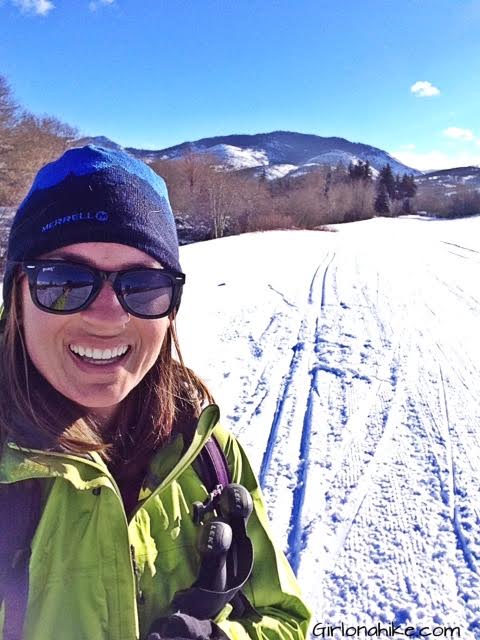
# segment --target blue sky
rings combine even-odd
[[[79,128],[85,135],[105,135],[125,146],[158,149],[185,141],[216,135],[286,130],[341,137],[383,148],[411,166],[426,169],[480,163],[480,0],[341,0],[327,2],[323,0],[0,0],[0,73],[6,76],[20,104],[38,114],[49,113]]]

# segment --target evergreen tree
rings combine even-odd
[[[363,179],[368,182],[372,180],[373,176],[371,167],[369,162],[368,160],[364,163],[363,170]]]
[[[382,214],[386,214],[390,212],[389,199],[386,187],[383,182],[379,181],[377,184],[377,194],[375,199],[374,206],[376,212]]]
[[[325,198],[328,198],[332,180],[332,172],[331,168],[328,168],[325,178],[325,183],[324,190],[323,194]]]
[[[381,170],[378,179],[379,183],[383,184],[383,185],[390,200],[394,200],[396,192],[395,187],[395,178],[392,171],[390,164],[386,164]]]
[[[397,173],[394,177],[394,199],[399,200],[403,198],[402,181],[399,175]]]
[[[372,173],[370,165],[368,161],[364,162],[360,160],[355,164],[349,162],[348,169],[348,174],[351,181],[357,181],[361,180],[366,181],[370,181],[372,178]]]
[[[403,199],[402,212],[406,214],[411,213],[411,201],[410,199],[414,197],[417,191],[417,187],[414,180],[414,176],[412,175],[403,174],[402,178],[400,182],[399,191],[399,198]]]
[[[403,198],[411,198],[415,196],[417,189],[417,185],[415,184],[415,180],[413,175],[404,174],[401,181],[401,192]]]
[[[415,182],[415,178],[413,174],[412,173],[409,177],[409,184],[411,191],[411,197],[415,197],[418,188],[416,183]]]

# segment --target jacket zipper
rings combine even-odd
[[[135,548],[133,544],[131,544],[130,547],[132,563],[134,575],[135,585],[136,598],[138,604],[144,604],[145,599],[143,592],[140,588],[140,571],[135,555]]]

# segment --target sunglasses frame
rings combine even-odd
[[[136,267],[115,271],[101,270],[88,264],[67,260],[32,260],[14,263],[21,266],[21,271],[26,274],[29,284],[30,294],[33,302],[40,310],[50,313],[61,315],[67,315],[79,312],[89,307],[99,294],[105,281],[110,281],[120,304],[125,311],[133,316],[144,319],[158,319],[169,315],[173,309],[177,308],[180,303],[183,287],[186,277],[182,272],[168,269],[156,269],[148,267]],[[93,275],[93,284],[92,293],[82,305],[73,310],[56,310],[43,306],[37,298],[37,273],[44,267],[60,265],[79,266]],[[164,313],[153,315],[141,314],[131,310],[125,301],[118,284],[122,275],[135,271],[159,271],[170,280],[172,287],[172,296],[169,307]]]

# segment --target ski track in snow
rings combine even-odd
[[[279,398],[276,411],[274,416],[260,470],[260,482],[263,487],[271,463],[274,446],[278,438],[278,429],[286,406],[286,402],[290,395],[290,388],[296,379],[297,371],[305,357],[305,350],[308,346],[311,330],[309,323],[311,322],[312,314],[307,306],[308,311],[303,318],[298,334],[296,343],[292,348],[293,353],[288,370],[284,377],[282,386],[283,388]],[[314,305],[315,286],[321,265],[319,265],[314,274],[310,286],[308,297],[308,305]],[[323,279],[323,283],[325,280],[326,272],[331,261],[331,258],[324,270]],[[321,304],[323,307],[324,292],[322,283],[322,291]]]
[[[459,625],[463,639],[480,639],[480,348],[477,337],[480,315],[479,280],[480,218],[466,221],[379,220],[347,225],[335,234],[318,234],[318,243],[299,248],[293,263],[297,265],[306,286],[299,286],[282,274],[266,269],[266,282],[248,308],[237,307],[214,328],[222,337],[225,365],[206,380],[223,390],[228,418],[257,468],[274,532],[286,553],[313,610],[315,622],[336,625],[342,621],[354,624]],[[277,234],[275,243],[287,237]]]

